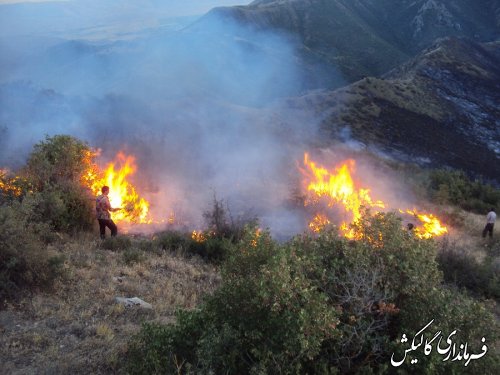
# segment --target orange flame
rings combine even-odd
[[[261,237],[262,231],[260,228],[257,228],[253,234],[254,236],[250,243],[252,247],[257,247],[259,238]]]
[[[317,214],[317,216],[316,214],[310,223],[309,222],[309,227],[313,232],[318,233],[324,228],[331,223],[327,216],[323,214]]]
[[[8,169],[0,169],[0,191],[8,195],[16,197],[20,197],[23,191],[19,184],[21,182],[21,178],[17,176],[9,177],[10,173]]]
[[[370,194],[370,189],[357,187],[357,183],[353,178],[356,162],[351,159],[343,162],[330,171],[310,160],[309,155],[305,152],[304,163],[306,170],[301,170],[306,178],[304,183],[307,193],[305,205],[315,205],[325,198],[328,207],[342,207],[345,213],[350,215],[349,219],[342,222],[339,227],[342,234],[349,239],[359,239],[363,237],[348,224],[360,222],[363,207],[370,208],[386,208],[385,203],[380,200],[373,200]],[[420,213],[415,210],[399,211],[413,215],[423,224],[413,231],[418,238],[430,238],[446,234],[448,231],[434,215]],[[330,224],[330,218],[322,213],[315,215],[308,227],[314,232],[320,232],[326,225]],[[381,237],[377,241],[382,242]]]
[[[384,204],[381,200],[375,201],[371,198],[369,189],[363,188],[358,189],[351,175],[355,169],[355,161],[351,159],[337,166],[333,171],[329,171],[325,168],[321,166],[317,166],[315,162],[309,160],[309,155],[305,152],[304,159],[304,165],[308,168],[305,172],[307,177],[306,188],[309,194],[306,200],[306,205],[317,203],[322,197],[326,197],[327,201],[328,207],[332,207],[341,204],[344,208],[346,212],[350,212],[352,216],[350,222],[357,222],[361,217],[361,206],[370,207],[385,208]],[[319,217],[318,214],[308,226],[314,231],[318,231],[325,225],[317,225],[325,222],[325,217]],[[345,236],[349,238],[356,238],[352,230],[348,228],[348,222],[344,221],[340,227]]]
[[[416,227],[414,231],[415,235],[420,238],[424,239],[428,239],[436,236],[440,236],[448,233],[448,229],[441,224],[438,218],[431,214],[424,214],[420,213],[415,209],[412,210],[406,210],[406,214],[407,213],[419,219],[418,220],[422,223],[422,227]]]
[[[149,207],[149,203],[136,192],[136,188],[128,181],[129,177],[134,175],[137,169],[134,157],[125,155],[122,151],[116,155],[116,161],[109,164],[104,172],[100,172],[94,164],[90,164],[89,168],[83,176],[84,183],[91,188],[92,192],[96,195],[100,194],[102,186],[109,186],[110,190],[108,197],[113,208],[122,208],[122,210],[113,213],[113,219],[117,222],[142,223],[149,223],[152,221],[148,217]]]
[[[191,237],[195,242],[201,243],[205,242],[207,238],[206,238],[205,234],[201,231],[193,230]]]

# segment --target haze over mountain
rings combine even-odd
[[[484,42],[497,39],[500,35],[500,2],[496,0],[479,0],[475,1],[463,0],[257,0],[246,6],[213,9],[205,18],[215,15],[231,18],[264,29],[281,30],[301,42],[303,54],[309,59],[313,56],[320,62],[338,67],[346,79],[351,82],[366,76],[380,75],[402,63],[432,43],[437,37],[452,36],[461,36]]]

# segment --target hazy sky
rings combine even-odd
[[[244,5],[249,4],[251,0],[69,0],[65,1],[59,0],[54,1],[42,0],[0,0],[0,37],[27,36],[45,36],[72,39],[99,39],[116,38],[125,33],[135,33],[143,29],[168,26],[170,20],[178,17],[203,15],[214,7],[223,6]]]
[[[120,3],[125,7],[131,4],[144,4],[147,6],[155,5],[156,3],[162,7],[167,7],[171,9],[174,16],[193,15],[203,13],[214,7],[221,6],[242,5],[249,4],[252,0],[162,0],[164,1],[158,0],[110,0],[0,0],[0,5],[6,4],[25,3],[43,3],[58,2],[89,3],[109,3],[114,5]]]

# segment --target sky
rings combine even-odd
[[[214,7],[224,6],[243,5],[249,4],[251,0],[103,0],[58,0],[54,1],[38,0],[0,0],[0,37],[51,37],[86,40],[121,39],[126,35],[157,27],[176,29],[182,28],[186,21],[180,23],[171,21],[177,18],[191,16],[201,16]]]
[[[106,0],[71,0],[0,0],[0,5],[24,3],[41,3],[68,2],[85,4],[83,3],[120,3],[128,5],[129,4],[151,4],[155,3],[162,4],[161,7],[168,7],[172,12],[174,16],[182,16],[202,14],[214,7],[221,6],[246,5],[252,1],[246,0],[166,0],[161,1],[155,0],[151,1],[125,0],[111,0],[113,1]]]

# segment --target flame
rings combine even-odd
[[[8,195],[16,197],[20,197],[23,191],[19,184],[21,181],[21,177],[17,176],[9,177],[10,171],[6,169],[0,169],[0,191]]]
[[[356,162],[351,159],[345,161],[336,166],[333,170],[329,170],[322,166],[318,166],[315,162],[310,160],[308,153],[304,153],[304,164],[306,168],[301,170],[305,177],[304,185],[307,193],[304,205],[318,205],[319,201],[326,200],[328,208],[337,207],[343,208],[343,213],[347,218],[339,224],[340,231],[347,239],[359,240],[364,236],[349,224],[359,222],[362,214],[362,207],[380,209],[386,208],[386,204],[380,200],[373,200],[370,189],[358,187],[359,183],[354,178]],[[446,227],[442,225],[438,218],[431,214],[419,213],[416,209],[411,210],[400,210],[400,212],[412,215],[423,224],[415,228],[414,232],[417,237],[427,239],[449,233]],[[315,215],[309,224],[311,231],[318,233],[326,226],[331,223],[330,218],[324,212]],[[379,244],[383,242],[382,238],[372,239]]]
[[[426,214],[420,213],[415,209],[411,210],[406,210],[405,213],[412,215],[418,219],[422,223],[422,227],[416,227],[414,230],[415,235],[420,238],[424,239],[428,239],[437,236],[441,236],[448,233],[448,229],[441,224],[438,218],[437,218],[432,214]]]
[[[260,228],[257,228],[253,234],[253,238],[250,242],[250,245],[253,247],[257,247],[259,238],[261,237],[262,231]]]
[[[304,156],[304,164],[308,170],[303,172],[307,175],[306,188],[308,194],[305,205],[318,203],[321,198],[326,198],[328,207],[341,205],[344,209],[346,213],[351,213],[351,217],[349,221],[343,221],[340,226],[341,230],[347,238],[355,238],[355,233],[349,227],[348,222],[358,222],[361,217],[361,207],[368,207],[385,208],[385,204],[379,200],[375,201],[371,198],[369,189],[365,188],[357,188],[352,176],[355,170],[355,161],[350,159],[335,167],[334,170],[330,171],[310,160],[307,152]],[[325,218],[329,221],[324,215],[317,215],[308,226],[314,231],[318,231],[323,227],[322,223],[326,223]]]
[[[96,195],[100,194],[102,186],[109,186],[110,190],[108,197],[113,208],[121,208],[122,210],[114,212],[112,215],[114,221],[118,222],[141,223],[150,223],[151,221],[148,217],[149,207],[149,203],[136,192],[136,188],[129,182],[128,178],[134,175],[137,169],[134,156],[126,156],[123,152],[119,152],[116,157],[115,161],[108,164],[107,168],[102,172],[91,162],[88,168],[83,175],[82,180],[85,184],[91,188],[92,192]],[[89,153],[88,157],[92,158],[93,154]]]
[[[205,242],[207,238],[206,238],[205,234],[201,231],[193,230],[191,237],[193,240],[199,243],[201,243]]]
[[[324,228],[331,223],[327,216],[323,214],[317,214],[317,216],[316,214],[310,223],[309,222],[309,227],[313,232],[318,233]]]

